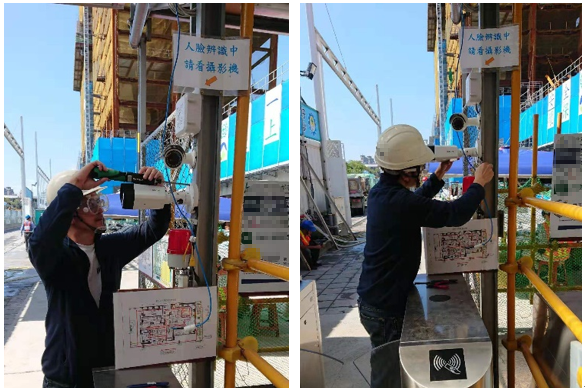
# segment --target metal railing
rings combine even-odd
[[[276,81],[276,85],[280,85],[286,80],[288,79],[289,66],[289,62],[287,61],[279,67],[268,74],[253,84],[251,88],[251,101],[258,97],[262,95],[267,91],[267,87],[274,81]],[[239,98],[235,98],[223,106],[222,113],[224,117],[228,116],[231,112],[236,106],[237,100]],[[262,92],[262,94],[258,94],[258,92]]]
[[[521,98],[522,103],[521,106],[521,110],[522,112],[529,108],[534,104],[542,99],[547,95],[553,91],[563,83],[567,78],[567,77],[571,77],[573,72],[582,68],[582,55],[577,60],[551,79],[553,86],[549,83],[544,84],[541,88],[532,94],[526,93]]]

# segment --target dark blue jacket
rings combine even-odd
[[[484,188],[478,184],[472,184],[462,197],[452,202],[440,202],[432,199],[441,189],[445,183],[434,174],[418,189],[413,193],[399,183],[393,176],[382,174],[379,182],[371,190],[368,197],[366,240],[362,270],[357,292],[365,304],[383,310],[388,316],[403,317],[408,293],[418,272],[421,260],[421,227],[438,228],[448,226],[460,226],[468,222],[478,207],[485,194]]]
[[[56,198],[44,212],[30,240],[29,257],[45,287],[48,303],[48,309],[45,322],[46,332],[45,350],[42,359],[42,368],[46,377],[54,381],[78,387],[93,387],[92,368],[115,365],[114,351],[113,293],[120,289],[122,268],[163,237],[167,231],[170,220],[170,205],[152,213],[150,220],[126,232],[100,236],[96,236],[95,249],[101,270],[102,292],[98,309],[88,287],[89,260],[86,254],[71,240],[66,236],[75,212],[83,199],[82,191],[73,185],[67,184],[60,189]]]

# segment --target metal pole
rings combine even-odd
[[[146,116],[147,110],[146,106],[147,94],[147,70],[146,47],[147,46],[146,37],[143,35],[140,39],[138,50],[138,124],[139,140],[143,140],[146,136]],[[138,168],[139,170],[142,165],[143,152],[139,145],[138,146],[139,153]]]
[[[390,98],[390,108],[391,122],[391,126],[395,125],[394,124],[393,117],[393,105],[392,98]]]
[[[23,153],[21,161],[21,175],[22,197],[22,219],[24,222],[24,217],[26,214],[25,210],[26,198],[26,187],[25,164],[25,154],[24,137],[23,122],[23,118],[21,115],[20,119],[21,125],[21,135],[22,149]]]
[[[380,137],[381,133],[381,119],[380,108],[379,93],[379,89],[377,84],[376,87],[377,101],[378,117],[380,120],[377,126],[378,134],[378,138]]]
[[[245,175],[246,149],[248,133],[248,122],[250,102],[250,87],[246,92],[238,97],[237,101],[236,124],[236,135],[234,153],[234,168],[232,188],[231,221],[231,228],[229,246],[229,259],[240,259],[243,203],[245,187]],[[227,331],[225,348],[233,348],[237,346],[238,332],[238,302],[240,273],[237,269],[228,271],[227,292],[226,327]],[[248,60],[251,64],[252,45],[254,18],[254,4],[242,4],[241,24],[240,35],[245,38],[250,38],[250,56]],[[236,363],[225,361],[225,376],[224,387],[229,388],[235,388]]]
[[[485,185],[485,196],[492,218],[497,216],[498,196],[497,192],[498,154],[498,147],[499,131],[498,127],[499,109],[499,70],[484,70],[482,74],[482,105],[481,128],[481,140],[483,153],[482,160],[493,164],[493,168],[496,175],[492,181]],[[498,350],[499,346],[498,341],[497,280],[497,271],[482,272],[481,285],[481,314],[492,343],[492,351],[494,388],[498,388]],[[479,27],[483,29],[499,27],[499,4],[479,4]],[[497,236],[493,240],[497,240]]]
[[[511,102],[510,154],[508,196],[510,200],[517,198],[518,172],[519,136],[520,112],[521,76],[521,65],[522,41],[520,36],[519,43],[519,63],[517,68],[512,71],[511,78],[511,85],[512,89]],[[507,350],[507,366],[508,382],[507,387],[511,388],[515,388],[515,346],[516,342],[515,333],[515,273],[509,272],[507,275],[507,330],[506,344]],[[517,264],[516,253],[517,206],[511,202],[508,207],[507,267],[513,267]],[[513,23],[522,26],[522,4],[513,4]]]
[[[39,181],[39,175],[38,154],[37,137],[37,133],[35,130],[35,160],[36,168],[35,173],[36,171],[36,179],[37,205],[37,209],[39,206],[40,199],[40,195],[39,188],[40,188]]]
[[[50,171],[49,175],[52,179],[52,165],[51,160],[50,158],[49,165],[49,171]]]
[[[202,106],[201,131],[198,137],[198,166],[205,168],[197,170],[197,178],[200,190],[196,242],[201,260],[197,265],[196,273],[199,286],[204,284],[202,265],[204,267],[208,282],[210,286],[216,286],[217,250],[217,232],[219,208],[220,142],[222,113],[221,108],[222,94],[208,90],[202,90]],[[203,36],[211,38],[223,38],[225,29],[225,4],[204,4],[198,3],[196,20],[192,17],[190,29],[192,35]],[[214,360],[207,360],[202,362],[193,364],[190,369],[190,386],[196,388],[213,387],[214,381],[213,374]]]
[[[139,170],[145,163],[144,159],[145,157],[144,151],[140,144],[142,140],[146,137],[146,118],[147,110],[146,106],[147,96],[147,71],[146,48],[147,44],[145,34],[140,39],[138,50],[138,114],[137,118],[138,126],[137,149],[138,156],[137,163],[137,169]],[[146,211],[142,210],[139,213],[139,223],[146,221]],[[124,154],[126,150],[125,141],[125,131],[124,134]],[[114,52],[114,56],[118,55]]]
[[[532,148],[532,166],[531,185],[535,186],[537,182],[538,144],[538,135],[539,115],[536,113],[533,117],[533,125]],[[531,207],[531,244],[534,245],[536,241],[536,209]],[[534,261],[536,251],[535,249],[531,249],[531,257]]]
[[[329,189],[329,177],[327,173],[327,166],[326,162],[327,158],[326,149],[329,140],[324,89],[324,73],[321,55],[318,52],[317,48],[316,33],[314,24],[313,7],[312,3],[306,3],[306,7],[309,35],[309,40],[311,51],[311,60],[317,67],[313,82],[316,106],[319,116],[319,120],[321,140],[320,150],[322,170],[323,181],[326,193],[330,194]],[[327,214],[331,214],[331,207],[327,198],[326,203]]]

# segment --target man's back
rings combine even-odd
[[[420,226],[413,224],[408,218],[409,212],[406,208],[406,201],[413,193],[383,174],[380,182],[373,187],[369,195],[368,215],[366,231],[366,245],[364,251],[364,258],[360,280],[357,291],[361,299],[366,303],[374,307],[386,310],[394,316],[402,316],[404,309],[402,303],[406,301],[406,296],[419,268],[421,255],[421,243]]]
[[[401,185],[395,177],[383,173],[380,182],[370,191],[364,258],[360,280],[357,291],[361,299],[369,305],[386,311],[394,316],[403,316],[407,295],[419,269],[421,258],[421,227],[459,226],[469,221],[485,194],[483,187],[477,184],[472,185],[464,196],[453,202],[442,202],[431,199],[443,188],[444,182],[432,174],[422,187],[412,192]]]

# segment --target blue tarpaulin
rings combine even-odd
[[[537,175],[540,177],[552,177],[553,157],[553,152],[538,151]],[[521,149],[519,153],[518,176],[530,176],[532,168],[532,149]],[[499,166],[498,170],[500,176],[508,176],[509,172],[510,150],[506,148],[499,150]],[[454,162],[447,175],[463,175],[463,163],[465,159],[464,157]],[[440,163],[430,163],[428,170],[430,172],[434,172]]]
[[[138,210],[130,209],[123,209],[121,203],[120,194],[107,194],[109,205],[108,211],[105,213],[105,217],[133,217],[138,218]],[[231,199],[222,197],[220,197],[219,210],[219,221],[230,221],[231,205]],[[183,218],[178,208],[175,208],[175,218]],[[186,217],[190,217],[191,216],[182,209]]]

